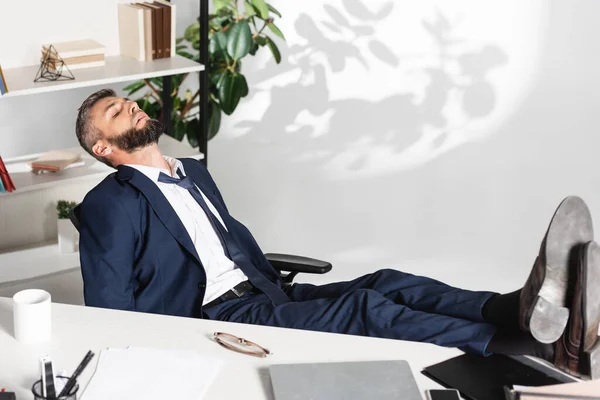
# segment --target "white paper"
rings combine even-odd
[[[96,370],[80,398],[82,400],[121,400],[142,399],[146,400],[183,399],[202,399],[210,385],[218,373],[223,363],[220,359],[204,356],[195,351],[153,349],[149,348],[131,347],[126,349],[106,349],[101,351]]]

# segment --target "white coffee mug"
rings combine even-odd
[[[39,343],[49,341],[51,336],[51,296],[48,292],[38,289],[28,289],[16,293],[13,297],[13,305],[14,335],[17,340],[24,343]]]

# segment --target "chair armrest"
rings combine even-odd
[[[296,273],[303,272],[301,273],[322,274],[329,272],[332,268],[332,264],[328,262],[323,261],[306,257],[286,254],[269,253],[264,255],[272,266],[279,271],[287,271]]]

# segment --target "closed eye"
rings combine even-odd
[[[118,116],[121,112],[122,111],[118,111],[118,112],[114,114],[112,118],[114,119],[118,117]]]

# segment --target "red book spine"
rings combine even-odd
[[[1,157],[0,158],[0,178],[1,178],[6,191],[8,192],[12,192],[16,189],[12,180],[9,175],[4,163]]]

